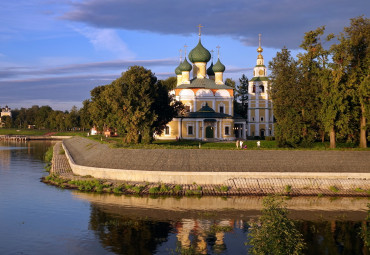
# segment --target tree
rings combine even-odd
[[[302,119],[304,126],[302,130],[302,136],[304,145],[309,146],[315,141],[316,137],[321,135],[323,140],[324,134],[324,129],[321,121],[320,120],[320,111],[322,108],[322,104],[320,97],[322,91],[323,83],[328,78],[326,74],[327,70],[327,65],[329,52],[323,48],[321,37],[324,33],[326,27],[322,26],[312,31],[306,32],[302,43],[300,46],[305,52],[298,54],[298,59],[299,67],[301,70],[301,74],[299,84],[301,92],[300,95],[300,102]]]
[[[349,62],[348,63],[342,73],[346,78],[347,88],[351,94],[351,102],[353,109],[353,119],[358,119],[360,136],[359,139],[359,144],[361,148],[367,148],[367,138],[366,134],[369,127],[370,111],[370,45],[370,19],[362,17],[351,19],[351,25],[344,28],[344,32],[339,35],[339,44],[337,47],[341,49],[343,56],[340,60]]]
[[[237,86],[236,91],[237,96],[238,94],[239,99],[241,102],[241,110],[240,114],[244,117],[247,117],[248,101],[248,78],[243,74],[241,78],[239,78],[239,80],[240,84]]]
[[[92,122],[91,115],[89,111],[89,106],[91,102],[90,100],[84,100],[82,104],[83,104],[83,107],[79,109],[80,121],[80,126],[83,130],[88,129],[90,129],[92,126]]]
[[[304,128],[304,124],[302,116],[302,104],[301,89],[299,85],[299,78],[301,74],[299,70],[297,61],[290,55],[290,51],[284,47],[269,64],[269,67],[271,71],[270,77],[271,83],[271,87],[270,92],[272,101],[274,102],[273,106],[273,110],[276,120],[275,129],[275,133],[279,148],[280,147],[298,147],[303,141],[302,131]]]
[[[122,76],[114,81],[110,85],[96,87],[91,92],[92,100],[88,103],[89,113],[94,124],[98,126],[101,130],[105,127],[111,127],[116,128],[118,133],[125,136],[124,141],[130,143],[136,143],[143,142],[148,143],[152,141],[154,132],[160,134],[165,126],[176,114],[181,104],[174,102],[173,98],[168,95],[168,86],[172,86],[169,80],[157,82],[157,79],[151,71],[139,66],[132,66]]]
[[[264,209],[262,211],[262,215],[257,222],[252,222],[250,225],[247,244],[253,246],[247,251],[253,254],[259,254],[290,255],[297,255],[302,253],[306,245],[303,239],[303,235],[298,231],[293,220],[291,220],[287,217],[288,211],[283,203],[282,199],[277,199],[273,197],[265,197],[263,200]]]
[[[165,86],[169,92],[170,91],[172,90],[176,87],[177,83],[177,77],[170,77],[166,79],[161,81],[163,86]]]

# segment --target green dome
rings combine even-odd
[[[211,55],[209,51],[205,48],[203,46],[201,43],[201,41],[200,39],[196,47],[190,51],[189,55],[189,59],[192,63],[199,62],[207,62],[211,59]]]
[[[225,71],[225,67],[220,61],[220,59],[218,59],[217,63],[213,66],[212,70],[215,72],[223,72]]]
[[[181,69],[180,71],[180,67],[181,63],[177,68],[176,66],[175,73],[177,75],[181,75],[182,73]]]
[[[192,67],[192,65],[188,62],[186,58],[185,59],[182,63],[181,63],[179,67],[180,71],[191,71]]]
[[[214,76],[215,74],[213,70],[212,71],[213,65],[213,63],[211,63],[211,64],[207,70],[207,75],[210,76]]]

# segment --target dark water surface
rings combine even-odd
[[[29,142],[25,143],[0,143],[0,254],[177,254],[182,251],[188,254],[248,254],[246,244],[248,229],[248,221],[259,216],[262,208],[262,198],[254,197],[214,198],[156,198],[91,194],[61,189],[41,183],[39,178],[45,175],[42,158],[48,147],[53,145],[49,142]],[[297,228],[303,235],[308,248],[304,254],[370,254],[359,233],[366,222],[368,199],[344,198],[333,199],[325,198],[295,198],[286,201],[292,218],[298,221]]]

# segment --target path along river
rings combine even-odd
[[[43,168],[43,155],[51,143],[47,142],[33,142],[11,143],[0,143],[0,254],[175,254],[182,251],[193,251],[189,254],[248,254],[248,247],[243,244],[247,241],[248,222],[260,214],[262,207],[262,198],[258,197],[200,198],[156,198],[100,194],[91,194],[57,188],[40,182],[40,177],[46,175]],[[361,228],[366,222],[368,199],[364,198],[293,198],[286,201],[290,212],[290,217],[297,221],[297,228],[303,235],[308,247],[304,254],[370,254],[359,234]]]

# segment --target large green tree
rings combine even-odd
[[[344,32],[339,35],[339,43],[337,46],[341,51],[336,50],[336,58],[339,54],[343,55],[337,61],[345,61],[346,65],[341,74],[345,77],[346,83],[346,87],[350,94],[351,98],[351,103],[353,108],[352,113],[353,114],[352,119],[356,121],[358,118],[359,136],[359,144],[361,148],[367,148],[367,131],[369,127],[370,111],[370,45],[370,19],[362,17],[351,19],[351,25],[344,28]]]
[[[133,66],[123,73],[121,77],[112,82],[111,84],[94,88],[91,92],[91,101],[88,103],[89,113],[94,124],[101,129],[105,127],[111,127],[116,128],[119,134],[124,136],[124,141],[128,143],[137,143],[141,142],[148,143],[152,141],[154,133],[160,134],[168,122],[177,114],[177,110],[181,107],[181,103],[175,102],[168,92],[168,88],[173,87],[172,80],[158,81],[151,71],[140,66]]]
[[[302,143],[303,139],[302,132],[305,127],[302,115],[302,110],[303,100],[301,95],[302,91],[299,85],[301,75],[297,62],[291,55],[289,49],[283,48],[272,60],[269,64],[271,84],[270,94],[273,101],[273,111],[276,119],[275,130],[275,135],[278,142],[278,146],[283,147],[297,147]]]

